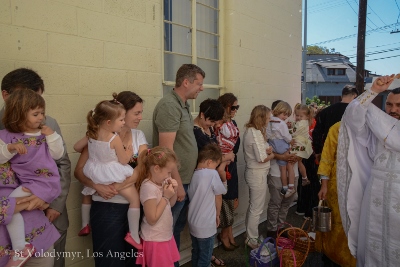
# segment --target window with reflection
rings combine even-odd
[[[163,8],[164,12],[164,62],[163,93],[165,94],[174,88],[176,71],[183,64],[192,63],[201,67],[206,73],[206,77],[204,81],[204,91],[199,95],[197,99],[190,102],[192,108],[192,112],[196,112],[201,101],[208,98],[218,98],[220,85],[220,69],[221,65],[220,58],[219,7],[219,0],[164,0],[164,4]]]

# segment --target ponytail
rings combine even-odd
[[[150,179],[151,175],[150,168],[153,166],[157,165],[161,168],[165,168],[168,162],[172,162],[179,163],[175,153],[171,149],[164,147],[158,146],[154,148],[146,150],[141,152],[138,159],[138,165],[134,171],[139,171],[137,182],[136,180],[135,186],[139,192],[141,185],[145,179]]]

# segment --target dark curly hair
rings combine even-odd
[[[212,99],[206,99],[200,104],[200,108],[199,113],[203,113],[204,115],[204,119],[208,119],[211,121],[217,121],[222,120],[225,112],[225,110],[223,106],[218,100]]]

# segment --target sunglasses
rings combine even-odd
[[[232,106],[230,107],[231,111],[238,110],[240,106],[238,105],[234,106]]]

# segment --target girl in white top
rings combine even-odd
[[[143,242],[143,256],[137,258],[136,263],[143,266],[154,267],[162,266],[165,267],[173,267],[175,262],[179,261],[180,257],[173,235],[173,221],[171,208],[176,202],[177,196],[176,192],[178,184],[175,179],[170,178],[172,171],[177,168],[177,157],[173,151],[165,147],[158,146],[150,150],[144,151],[139,155],[139,164],[136,168],[139,176],[136,186],[140,191],[140,200],[144,209],[144,217],[141,226],[141,230],[140,234]]]
[[[308,159],[313,152],[312,146],[309,133],[309,126],[312,122],[313,115],[313,111],[307,105],[299,104],[294,107],[295,118],[295,122],[290,124],[289,131],[292,136],[295,144],[291,146],[290,153],[295,154],[299,157],[298,163],[298,167],[300,172],[302,176],[302,185],[304,186],[309,184],[310,182],[307,177],[306,169],[303,163],[302,164],[302,159]]]
[[[105,184],[120,183],[124,182],[126,178],[136,176],[133,171],[133,168],[127,164],[130,160],[132,156],[132,145],[124,148],[120,137],[115,133],[120,132],[125,123],[124,119],[126,112],[123,105],[115,99],[116,93],[112,101],[105,100],[97,104],[94,110],[89,111],[87,118],[88,123],[86,136],[75,144],[74,149],[80,153],[88,144],[89,158],[83,169],[83,173],[96,184]],[[130,232],[126,234],[125,239],[127,242],[138,249],[142,248],[138,234],[140,213],[140,205],[138,192],[134,186],[129,186],[120,190],[119,194],[129,201],[128,219]],[[82,210],[82,218],[89,218],[90,208],[86,208],[91,202],[91,196],[97,192],[92,188],[88,187],[84,187],[83,192],[83,205],[87,205]],[[88,224],[81,229],[79,235],[82,236],[86,235],[90,232]]]

